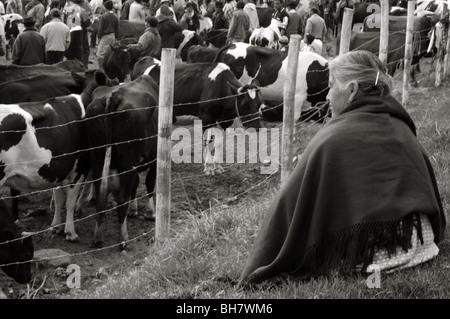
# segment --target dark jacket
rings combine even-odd
[[[174,37],[175,33],[180,32],[184,29],[180,26],[172,19],[166,16],[160,16],[162,17],[158,17],[158,20],[157,29],[161,37],[161,48],[175,48],[174,41]]]
[[[45,55],[45,40],[36,29],[37,28],[31,27],[33,28],[27,28],[20,34],[19,34],[14,43],[12,54],[12,63],[19,65],[36,65],[34,64],[44,63]]]
[[[99,20],[99,24],[97,34],[98,38],[100,38],[104,35],[113,33],[115,34],[115,38],[118,39],[119,35],[119,21],[115,14],[111,11],[109,11],[100,16]]]

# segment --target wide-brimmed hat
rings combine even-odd
[[[28,16],[23,19],[23,24],[26,25],[31,25],[36,23],[36,19],[35,18],[31,16]]]

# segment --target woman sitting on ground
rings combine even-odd
[[[377,56],[366,51],[353,51],[337,57],[329,62],[329,77],[330,89],[328,96],[332,110],[332,117],[309,143],[292,173],[277,195],[265,217],[251,253],[240,279],[241,285],[251,285],[276,277],[304,280],[323,275],[361,273],[372,273],[375,265],[382,271],[388,272],[414,266],[434,258],[439,252],[437,244],[443,239],[446,221],[433,169],[427,154],[417,139],[415,124],[405,109],[391,94],[391,79]]]

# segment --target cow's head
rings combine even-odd
[[[110,78],[118,78],[120,82],[124,82],[126,76],[131,70],[138,59],[138,55],[130,51],[127,47],[129,44],[133,44],[137,43],[138,39],[134,38],[124,38],[124,39],[111,43],[107,49],[104,57],[102,66],[105,71],[106,75]]]
[[[0,202],[0,264],[2,269],[6,275],[12,278],[19,283],[23,284],[28,283],[31,279],[31,265],[29,261],[32,260],[34,253],[34,249],[31,234],[22,232],[19,226],[14,223],[12,217],[2,200]]]
[[[92,69],[84,72],[71,72],[72,76],[76,82],[80,84],[83,90],[82,95],[83,104],[86,106],[91,102],[92,98],[92,94],[95,89],[100,86],[111,86],[118,85],[119,83],[118,79],[109,79],[104,72],[100,69]]]
[[[235,104],[236,112],[244,127],[251,127],[259,129],[260,125],[260,116],[259,109],[263,105],[259,88],[259,84],[257,80],[253,80],[251,84],[247,84],[242,86],[238,88],[233,87],[231,84],[228,84],[232,93],[236,95]]]

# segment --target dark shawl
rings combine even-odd
[[[309,143],[288,180],[279,192],[267,212],[240,280],[240,284],[252,284],[281,275],[287,275],[294,279],[302,280],[328,273],[334,269],[344,273],[352,273],[357,265],[363,265],[363,270],[370,264],[377,249],[384,248],[393,253],[398,245],[406,250],[410,247],[412,230],[415,226],[421,239],[419,212],[429,216],[437,244],[443,237],[446,222],[434,173],[430,161],[416,137],[415,125],[407,112],[397,100],[390,96],[380,97],[366,97],[348,106],[344,112],[329,121]]]

